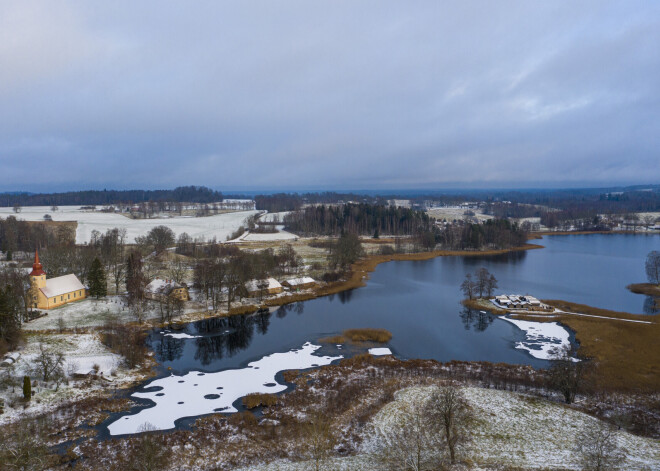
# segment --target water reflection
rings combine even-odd
[[[645,314],[654,315],[660,313],[660,298],[656,298],[649,296],[644,299],[643,310]]]
[[[159,361],[173,361],[180,358],[183,354],[185,340],[166,336],[159,335],[159,338],[151,342],[151,347],[154,351]]]
[[[483,332],[493,323],[495,316],[484,311],[483,312],[465,307],[458,313],[466,330],[473,329],[478,332]]]

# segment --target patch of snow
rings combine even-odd
[[[389,355],[393,355],[390,349],[385,347],[380,347],[382,348],[372,348],[368,349],[368,353],[375,356]]]
[[[191,335],[184,332],[178,333],[172,333],[170,332],[166,333],[161,331],[160,333],[164,335],[163,336],[167,337],[171,337],[177,339],[190,339],[199,338],[202,336],[195,335]]]
[[[525,332],[526,338],[524,341],[516,343],[516,348],[528,351],[534,358],[549,360],[556,358],[559,351],[566,346],[570,346],[569,333],[563,326],[556,322],[547,322],[545,323],[512,319],[508,317],[497,317],[513,324]]]
[[[284,391],[288,386],[277,383],[275,377],[278,372],[293,369],[304,369],[328,364],[344,356],[316,356],[312,354],[321,347],[307,342],[299,349],[287,352],[271,354],[248,364],[245,368],[209,373],[192,371],[182,376],[174,375],[149,382],[145,386],[149,388],[157,388],[157,391],[133,393],[132,397],[148,399],[154,402],[154,406],[142,410],[135,414],[124,416],[107,426],[111,435],[137,434],[142,426],[147,423],[158,430],[165,430],[174,428],[177,419],[219,412],[237,412],[232,404],[238,399],[250,393],[274,393]],[[275,386],[265,386],[270,383]]]

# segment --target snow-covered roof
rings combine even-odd
[[[271,277],[265,280],[252,280],[246,283],[247,290],[250,292],[258,291],[264,289],[269,290],[273,289],[282,288],[281,284],[275,279]]]
[[[296,286],[313,283],[317,282],[312,278],[308,276],[304,276],[304,277],[295,278],[286,280],[286,284],[287,282],[291,287]]]
[[[46,286],[40,290],[47,297],[53,297],[76,291],[86,289],[74,273],[46,280]]]
[[[183,287],[178,283],[173,280],[167,280],[156,278],[147,285],[146,288],[147,291],[153,293],[165,293],[167,294],[174,289]]]

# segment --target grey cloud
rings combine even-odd
[[[67,2],[54,6],[49,2],[14,2],[0,5],[0,189],[29,189],[30,184],[77,188],[99,187],[153,187],[198,183],[219,188],[366,188],[486,183],[510,186],[520,181],[552,184],[656,181],[660,178],[659,147],[660,6],[654,2],[260,2],[245,1],[184,4],[153,2]]]

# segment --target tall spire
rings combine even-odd
[[[45,273],[41,264],[39,260],[38,250],[36,250],[35,253],[35,259],[33,265],[33,269],[29,276],[36,276],[45,275]]]

